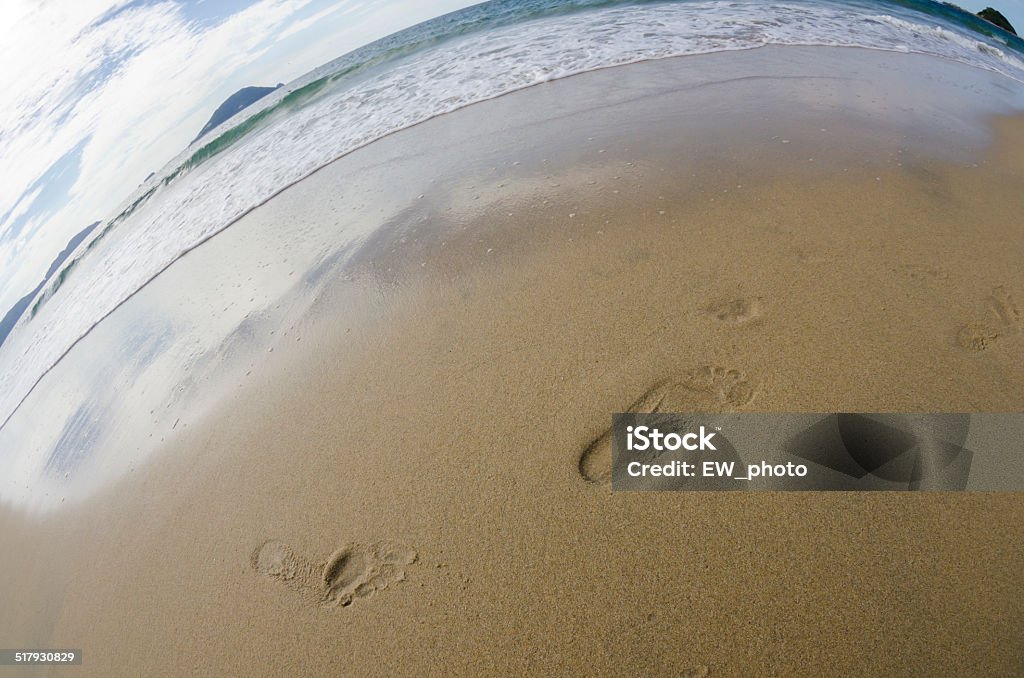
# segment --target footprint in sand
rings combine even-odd
[[[995,287],[987,300],[989,308],[991,312],[999,322],[1008,327],[1018,327],[1021,323],[1022,317],[1021,312],[1007,291],[1003,286]]]
[[[915,280],[924,281],[948,280],[950,276],[949,272],[944,269],[938,267],[922,264],[903,264],[892,269],[906,275]]]
[[[625,411],[633,413],[702,413],[721,412],[740,408],[752,402],[759,385],[757,381],[740,371],[716,366],[706,366],[688,372],[677,379],[660,382],[646,392]],[[579,458],[578,467],[580,475],[589,482],[600,484],[610,482],[612,469],[612,433],[610,427],[586,447]]]
[[[999,330],[990,324],[982,322],[973,322],[965,325],[960,328],[957,334],[956,341],[958,346],[966,351],[977,352],[983,352],[993,345],[996,340],[1001,336]]]
[[[996,286],[986,300],[986,304],[991,316],[986,320],[970,322],[962,326],[957,333],[956,342],[959,347],[969,352],[982,352],[988,349],[997,341],[1010,332],[1019,332],[1022,324],[1022,314],[1017,305],[1003,286]]]
[[[417,555],[414,550],[388,542],[367,545],[349,544],[335,551],[326,562],[317,564],[298,554],[288,545],[276,540],[269,540],[256,548],[251,557],[251,565],[256,572],[268,578],[276,580],[310,600],[326,606],[348,606],[357,598],[366,598],[406,578],[405,568],[416,561]]]
[[[718,302],[705,306],[702,310],[704,314],[724,323],[739,324],[749,322],[758,318],[762,315],[762,300],[758,297],[750,297],[748,298],[740,298]]]

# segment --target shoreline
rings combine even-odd
[[[698,59],[705,57],[717,57],[746,52],[806,50],[824,50],[832,52],[856,51],[894,55],[905,55],[943,62],[962,68],[984,73],[993,78],[1024,84],[1000,72],[968,64],[949,57],[923,53],[852,46],[817,46],[797,45],[791,46],[764,45],[754,48],[654,58],[599,68],[566,76],[552,81],[531,84],[525,87],[508,91],[494,97],[472,103],[457,109],[440,114],[401,129],[395,130],[351,150],[277,190],[265,199],[254,205],[216,231],[207,235],[186,249],[156,272],[137,289],[98,319],[59,356],[53,364],[43,372],[0,424],[0,431],[4,428],[43,379],[97,326],[177,262],[190,253],[296,185],[354,153],[380,141],[444,117],[457,114],[461,111],[540,87],[577,78],[583,78],[610,70],[677,60]],[[1018,111],[1024,110],[1024,97],[1017,97],[1016,107]],[[727,82],[704,83],[709,86],[727,84]],[[1004,107],[1003,114],[1008,112]]]
[[[42,413],[83,412],[117,411],[97,428],[81,417],[95,449],[67,457],[71,475],[25,471],[39,492],[68,490],[68,506],[3,501],[0,531],[21,546],[0,555],[11,612],[0,624],[11,643],[81,647],[91,671],[156,673],[187,664],[218,673],[337,672],[405,675],[441,668],[458,676],[495,672],[595,673],[707,671],[710,676],[848,674],[1013,673],[1024,656],[1013,632],[1024,618],[1021,578],[1024,502],[1020,493],[617,493],[581,477],[581,457],[609,418],[660,383],[698,374],[708,385],[672,406],[693,411],[1024,411],[1024,339],[1018,215],[1024,206],[1015,159],[1024,151],[1024,116],[999,118],[986,147],[987,119],[964,122],[942,104],[957,90],[946,80],[907,112],[900,100],[862,95],[900,89],[909,70],[877,82],[867,76],[889,60],[866,57],[847,66],[863,79],[852,83],[739,80],[712,91],[666,88],[667,61],[634,70],[626,94],[612,71],[555,82],[461,110],[378,142],[316,172],[179,261],[87,336],[0,437],[0,448],[18,434],[43,449],[49,439]],[[356,578],[344,574],[352,553],[366,565]],[[741,70],[756,58],[706,61]],[[136,401],[104,400],[99,384]]]

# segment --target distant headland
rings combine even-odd
[[[32,301],[67,259],[101,222],[97,221],[89,225],[72,237],[65,248],[56,257],[41,281],[36,288],[20,299],[0,320],[0,346],[4,342],[16,323],[28,308]]]
[[[1014,28],[1002,13],[990,7],[986,8],[978,12],[977,16],[1015,35],[1018,35]]]
[[[235,114],[283,86],[282,82],[273,87],[261,87],[255,86],[245,87],[239,90],[226,99],[215,111],[212,116],[193,141],[193,143],[210,131],[230,118]]]

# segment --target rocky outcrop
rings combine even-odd
[[[256,102],[284,85],[280,83],[274,87],[245,87],[234,93],[219,106],[193,142],[197,140],[213,129],[227,120],[240,111]]]
[[[976,14],[977,16],[1015,35],[1017,35],[1016,31],[1007,19],[998,11],[990,7],[987,7]]]

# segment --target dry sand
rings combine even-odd
[[[1024,671],[1024,496],[1020,493],[617,493],[580,475],[580,455],[619,412],[663,379],[703,383],[679,409],[774,411],[1021,411],[1024,407],[1024,175],[1024,116],[996,120],[994,141],[930,146],[857,115],[822,109],[753,117],[732,137],[701,130],[669,111],[654,121],[637,114],[612,127],[555,117],[534,133],[564,140],[564,147],[529,144],[521,127],[508,126],[509,155],[456,147],[468,160],[462,184],[438,171],[446,202],[428,194],[422,220],[381,231],[327,288],[294,342],[288,336],[214,415],[189,427],[153,462],[72,510],[35,517],[11,507],[0,513],[0,558],[3,644],[81,647],[91,675],[611,675],[736,676],[1021,675]],[[540,97],[542,104],[616,79],[611,71],[514,95],[381,141],[371,165],[398,148],[413,156]],[[345,185],[345,160],[306,180],[247,218],[254,228],[309,207],[312,198]],[[230,249],[230,231],[177,265],[201,267]]]

